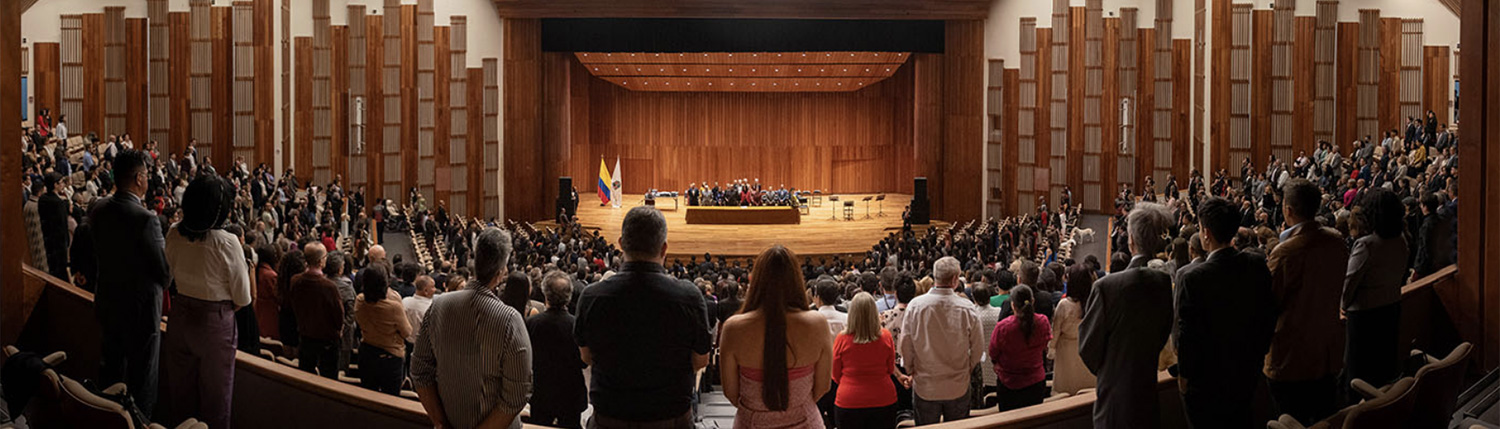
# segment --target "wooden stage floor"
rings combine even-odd
[[[864,203],[857,201],[870,194],[839,195],[841,199],[853,197],[856,201],[854,221],[843,221],[842,202],[838,206],[838,220],[830,220],[835,207],[825,199],[821,207],[810,207],[811,213],[803,216],[799,225],[687,225],[682,206],[675,209],[671,199],[658,199],[657,204],[665,216],[668,224],[668,258],[685,258],[692,256],[701,256],[706,252],[715,256],[738,257],[753,257],[774,244],[782,244],[802,256],[822,256],[864,253],[890,233],[901,230],[900,215],[911,200],[911,195],[888,194],[884,203],[884,216],[878,216],[881,206],[872,201],[869,210],[870,218],[866,219]],[[598,229],[603,236],[617,244],[624,215],[630,208],[643,204],[643,195],[629,193],[623,197],[621,208],[600,207],[594,195],[580,195],[577,221],[587,229]],[[935,220],[933,225],[946,225]]]

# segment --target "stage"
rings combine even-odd
[[[874,194],[839,195],[841,200],[852,198],[856,201],[853,220],[844,221],[842,200],[837,204],[838,220],[832,220],[836,206],[825,198],[821,206],[810,206],[810,214],[802,215],[800,225],[690,225],[685,220],[686,206],[675,207],[670,199],[657,199],[656,206],[662,209],[668,224],[668,257],[686,259],[691,256],[701,256],[706,252],[715,256],[738,257],[752,257],[774,244],[781,244],[804,256],[819,256],[861,254],[892,232],[899,231],[902,225],[900,215],[911,200],[910,195],[888,193],[883,205],[885,215],[880,217],[881,205],[871,201],[867,220],[865,204],[859,200]],[[644,204],[641,194],[625,194],[622,200],[622,207],[599,206],[594,195],[582,195],[577,214],[577,221],[586,228],[599,230],[600,234],[617,243],[624,215],[630,208]],[[947,225],[934,219],[933,225]],[[914,229],[926,229],[922,225]],[[552,224],[548,222],[537,226]]]

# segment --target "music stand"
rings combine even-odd
[[[866,214],[865,219],[870,219],[872,218],[869,211],[869,203],[875,198],[872,196],[867,196],[862,199],[866,206]]]
[[[839,197],[836,195],[830,195],[827,200],[834,204],[830,204],[834,207],[831,210],[831,216],[829,220],[837,220],[838,204],[835,204],[839,201]]]
[[[879,211],[876,216],[884,217],[883,210],[883,202],[886,198],[886,194],[881,194],[876,197],[875,201],[877,201],[879,207]]]
[[[854,207],[855,201],[851,200],[846,200],[843,202],[844,212],[844,220],[849,221],[853,220]]]

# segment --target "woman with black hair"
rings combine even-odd
[[[199,176],[183,192],[182,220],[173,226],[166,236],[166,256],[175,284],[172,290],[171,323],[163,342],[163,365],[172,369],[166,373],[169,422],[195,416],[212,427],[228,427],[232,400],[235,350],[238,332],[234,312],[251,303],[252,297],[248,265],[239,238],[223,229],[231,208],[233,194],[226,182],[215,176]]]
[[[997,387],[998,410],[1002,412],[1042,403],[1048,395],[1045,379],[1044,357],[1048,343],[1052,338],[1051,326],[1047,317],[1035,312],[1036,301],[1032,289],[1025,285],[1019,285],[1011,289],[1011,296],[1008,301],[1013,311],[1013,315],[1002,320],[996,325],[988,348],[999,383]]]
[[[405,309],[399,295],[388,287],[388,275],[382,265],[375,265],[360,272],[356,280],[362,292],[355,300],[354,315],[362,334],[362,338],[358,353],[361,382],[362,387],[393,395],[399,395],[403,376],[402,364],[405,358],[405,339],[411,335],[413,328],[405,315]]]
[[[1348,380],[1358,378],[1379,386],[1393,380],[1399,374],[1397,357],[1399,344],[1400,291],[1407,277],[1408,243],[1403,235],[1405,208],[1393,192],[1373,187],[1358,204],[1372,233],[1356,240],[1349,258],[1342,298],[1341,310],[1346,321],[1345,373]]]

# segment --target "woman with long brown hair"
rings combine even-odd
[[[794,253],[782,246],[776,244],[756,258],[741,312],[725,321],[721,331],[720,368],[725,397],[739,409],[735,418],[735,428],[777,428],[781,427],[822,428],[823,422],[816,403],[830,388],[831,380],[832,341],[826,317],[809,309],[800,264]]]

